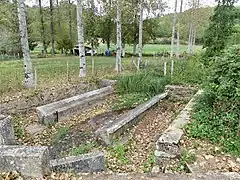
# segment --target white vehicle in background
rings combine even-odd
[[[85,49],[85,55],[87,56],[91,56],[92,55],[92,51],[94,56],[95,55],[97,54],[97,51],[93,49],[93,51],[90,47],[86,46],[84,47]],[[79,47],[77,44],[74,48],[74,54],[75,56],[79,56]]]

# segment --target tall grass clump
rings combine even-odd
[[[152,97],[163,92],[166,85],[170,83],[170,82],[169,78],[165,77],[160,73],[155,71],[151,71],[147,72],[139,72],[129,75],[125,75],[118,77],[118,79],[116,87],[117,93],[119,94],[119,98],[115,104],[114,109],[115,110],[119,110],[133,108],[142,103],[146,101]]]
[[[151,97],[161,93],[163,92],[166,85],[170,83],[169,78],[163,76],[153,71],[149,72],[141,72],[130,75],[128,75],[122,76],[118,78],[118,82],[116,86],[117,91],[119,94],[136,93],[146,94],[146,95]]]

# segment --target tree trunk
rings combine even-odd
[[[178,24],[177,39],[177,53],[176,54],[177,58],[179,58],[180,50],[180,19],[182,11],[183,1],[184,0],[181,0],[180,11],[179,15],[178,16]]]
[[[175,0],[175,4],[174,13],[173,19],[172,32],[171,47],[171,57],[173,57],[174,45],[175,41],[174,43],[175,39],[175,35],[176,23],[177,9],[177,0]]]
[[[191,54],[192,38],[192,32],[193,26],[192,22],[190,22],[189,31],[188,44],[188,54]]]
[[[110,50],[110,37],[108,37],[106,41],[107,41],[107,49]]]
[[[62,34],[61,21],[61,15],[59,5],[59,0],[56,0],[57,7],[58,19],[58,28],[60,33],[60,37],[62,37],[62,36],[63,32]],[[61,54],[63,54],[63,48],[61,48]]]
[[[137,45],[135,42],[133,45],[133,55],[137,54],[136,53]]]
[[[195,53],[195,44],[196,40],[197,26],[197,22],[195,22],[194,25],[193,31],[192,46],[192,53]],[[200,4],[199,0],[197,0],[196,4],[195,5],[194,10],[196,11],[197,8],[199,8]],[[194,15],[195,19],[198,18],[198,16],[197,18],[195,12]]]
[[[39,0],[39,11],[40,9],[39,13],[40,11],[41,25],[41,34],[42,38],[43,50],[43,57],[46,57],[47,52],[46,41],[46,34],[44,24],[43,12],[41,2],[41,0]]]
[[[61,33],[61,21],[60,14],[61,16],[60,12],[59,5],[59,0],[56,0],[57,7],[58,19],[58,27]]]
[[[117,0],[117,45],[116,60],[115,70],[118,72],[121,72],[121,56],[122,42],[121,21],[121,9],[120,0]]]
[[[32,65],[30,57],[30,53],[28,41],[27,25],[26,20],[25,7],[24,0],[19,0],[18,7],[18,11],[19,27],[21,39],[21,43],[22,49],[24,56],[24,72],[25,76],[24,83],[26,88],[32,88],[34,87],[34,83],[32,69]]]
[[[195,0],[192,0],[193,3],[192,8],[190,23],[189,35],[188,44],[188,53],[191,54],[193,53],[193,47],[194,37],[195,31],[194,33],[195,29],[194,31],[195,27],[194,18],[194,12],[196,5]]]
[[[50,21],[51,19],[50,26],[51,40],[52,52],[52,56],[55,56],[55,52],[54,39],[54,30],[53,15],[53,0],[50,0]]]
[[[72,8],[71,4],[71,0],[68,0],[69,8],[68,6],[69,10],[68,11],[69,15],[68,13],[69,17],[69,38],[71,43],[73,43],[72,27],[72,13],[71,8]],[[73,54],[73,49],[71,49],[71,54]]]
[[[141,1],[140,0],[139,9],[139,14],[140,12],[139,21],[139,36],[138,51],[138,55],[139,55],[138,59],[138,63],[137,67],[138,65],[138,71],[142,65],[142,44],[143,28],[143,5]]]
[[[79,52],[80,62],[80,71],[79,76],[82,77],[86,77],[86,61],[84,45],[84,35],[83,22],[82,17],[83,11],[82,4],[82,0],[77,0],[77,19],[78,35]]]

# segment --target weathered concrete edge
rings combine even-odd
[[[106,86],[108,87],[104,87],[96,90],[91,91],[78,95],[68,98],[60,100],[60,101],[53,102],[45,105],[40,106],[36,108],[38,112],[39,111],[43,111],[54,106],[58,106],[56,107],[59,108],[58,105],[61,105],[65,103],[71,103],[73,101],[77,101],[79,100],[88,98],[92,96],[98,95],[102,93],[108,92],[109,91],[113,91],[113,88],[110,86]]]
[[[12,145],[16,144],[15,134],[14,133],[14,129],[12,123],[12,117],[10,116],[5,116],[1,114],[0,115],[0,145]]]
[[[62,110],[67,108],[63,108],[62,105],[65,104],[69,106],[71,108],[73,108],[71,104],[76,104],[76,106],[78,106],[82,104],[77,102],[79,101],[80,102],[84,101],[86,103],[90,102],[92,100],[96,100],[99,98],[97,97],[102,98],[113,93],[114,91],[114,90],[111,86],[107,86],[109,87],[106,87],[92,91],[65,99],[55,102],[41,106],[37,107],[36,109],[40,123],[47,124],[49,124],[44,121],[56,121],[56,118],[58,118],[58,112]],[[53,108],[50,108],[52,106],[57,106]],[[50,111],[49,108],[51,109]],[[89,98],[89,102],[88,100]]]
[[[8,172],[15,171],[20,172],[22,176],[26,177],[37,178],[42,178],[46,175],[48,175],[51,173],[50,168],[50,160],[49,154],[48,147],[44,146],[30,146],[10,145],[0,145],[0,172]]]
[[[197,173],[181,174],[165,173],[161,173],[154,175],[150,174],[132,173],[117,173],[113,174],[109,173],[103,174],[85,175],[81,175],[81,178],[88,180],[96,179],[101,180],[111,179],[112,180],[127,180],[131,179],[135,180],[139,179],[144,180],[195,180],[239,180],[240,178],[240,174],[238,173],[231,172],[227,173],[223,173],[221,172],[217,173],[211,172],[213,173]]]
[[[57,172],[67,172],[71,171],[80,172],[97,172],[104,171],[105,164],[104,161],[104,152],[100,151],[96,151],[98,152],[94,152],[77,156],[71,156],[60,159],[51,160],[50,163],[50,164],[52,171]],[[96,162],[97,158],[99,160],[100,158],[100,162]],[[82,169],[80,168],[82,163],[83,166],[81,167],[85,167]],[[87,160],[87,165],[86,163]]]
[[[195,102],[196,97],[203,93],[202,89],[201,91],[200,89],[193,97],[170,125],[166,131],[162,134],[156,143],[156,145],[155,156],[158,158],[174,158],[178,155],[176,154],[171,154],[170,151],[166,152],[165,150],[161,148],[163,146],[168,147],[172,144],[175,148],[178,145],[181,138],[184,133],[182,129],[184,126],[184,125],[188,123],[190,119],[190,112]]]
[[[100,81],[100,86],[103,87],[112,86],[116,84],[117,82],[117,80],[103,79],[101,80]]]
[[[166,97],[167,97],[168,93],[166,92],[167,93],[163,93],[154,97],[148,101],[129,111],[121,116],[116,120],[112,123],[102,127],[103,128],[98,129],[95,133],[103,142],[104,140],[105,145],[109,145],[113,142],[112,141],[111,139],[115,132],[119,131],[120,129],[125,127],[128,126],[130,127],[131,126],[133,121],[147,110],[157,103],[158,102]]]

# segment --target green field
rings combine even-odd
[[[170,45],[154,44],[147,44],[143,46],[143,53],[146,54],[152,54],[164,52],[170,52]],[[97,50],[99,54],[100,53],[104,53],[105,52],[107,48],[106,44],[100,44]],[[128,53],[132,53],[133,49],[133,46],[127,45],[125,47],[125,51]],[[188,51],[187,50],[188,46],[186,45],[180,45],[180,52]],[[34,51],[31,52],[33,53],[40,53],[42,48],[40,47],[36,47]],[[195,46],[197,52],[198,51],[201,50],[202,46],[198,45]],[[109,49],[113,50],[117,48],[116,47],[115,44],[111,44],[111,48]],[[51,48],[49,47],[48,49],[48,53],[50,53],[51,52]],[[175,46],[174,52],[176,52],[176,48]],[[136,49],[136,52],[138,52],[138,49]],[[86,46],[88,46],[87,44]]]
[[[37,69],[37,78],[39,87],[44,87],[49,84],[53,85],[55,84],[68,83],[72,83],[80,81],[79,74],[79,57],[75,56],[57,56],[53,58],[36,58],[32,57],[33,69]],[[23,66],[23,60],[14,60],[10,61],[0,61],[0,81],[1,83],[0,92],[15,91],[23,88],[24,73]],[[98,78],[108,77],[117,74],[114,72],[115,62],[115,57],[94,57],[94,71],[92,71],[92,62],[91,57],[87,57],[87,74],[89,79],[93,77]],[[124,72],[132,71],[137,69],[131,65],[131,58],[123,58],[122,61]],[[151,58],[143,58],[143,60],[149,63],[157,65],[162,66],[163,62],[161,58]],[[134,59],[137,60],[137,58]]]
[[[148,44],[144,45],[143,49],[143,53],[148,54],[152,54],[164,52],[169,52],[171,51],[170,46],[170,45],[153,44]],[[105,52],[106,48],[106,44],[100,44],[99,49],[98,47],[98,52],[100,53]],[[131,53],[132,53],[133,49],[133,46],[126,45],[125,47],[125,51]],[[186,45],[181,45],[180,48],[180,52],[188,51],[187,50],[188,46]],[[195,46],[195,47],[197,51],[201,50],[202,46],[198,45]],[[111,45],[111,49],[116,49],[115,45]],[[174,52],[176,52],[176,48],[175,46]]]

